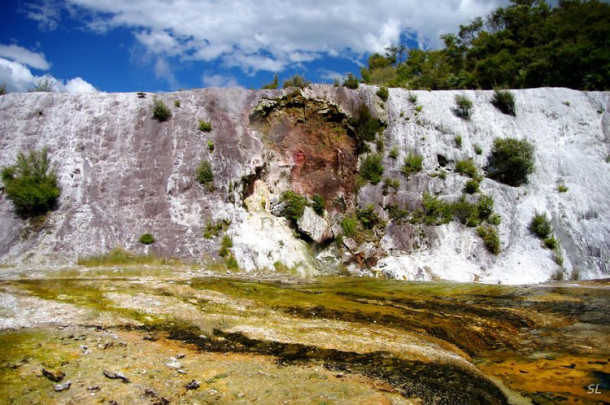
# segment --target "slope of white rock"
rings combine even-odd
[[[0,166],[12,164],[19,150],[48,146],[51,159],[56,163],[62,192],[58,209],[50,214],[41,232],[14,215],[12,204],[3,193],[0,197],[0,262],[7,264],[34,263],[73,263],[78,257],[104,253],[116,246],[141,253],[146,250],[137,240],[145,232],[153,233],[157,242],[150,247],[152,253],[198,260],[215,257],[221,237],[209,240],[202,237],[206,224],[231,219],[227,233],[234,238],[233,253],[243,270],[272,269],[279,264],[305,274],[315,274],[321,266],[315,257],[339,255],[333,248],[314,253],[294,233],[285,219],[270,214],[269,201],[274,199],[263,180],[290,187],[280,169],[295,163],[280,160],[264,147],[263,135],[249,127],[249,114],[262,98],[282,97],[287,91],[252,91],[240,89],[205,89],[157,95],[172,109],[173,117],[163,124],[151,119],[151,93],[143,99],[134,94],[62,94],[44,93],[10,94],[0,97]],[[413,248],[405,249],[405,230],[390,223],[378,247],[382,254],[370,271],[412,280],[446,279],[464,281],[529,283],[545,281],[557,274],[587,278],[608,277],[610,252],[610,93],[547,88],[515,91],[517,117],[502,114],[490,104],[492,91],[414,91],[421,113],[409,101],[409,92],[393,88],[385,104],[375,96],[376,87],[366,85],[355,91],[316,84],[303,92],[308,96],[337,104],[349,114],[363,101],[389,125],[383,133],[386,151],[396,145],[401,153],[397,160],[384,157],[385,176],[401,179],[401,187],[391,198],[409,202],[426,192],[457,198],[467,179],[452,171],[451,161],[472,157],[480,168],[484,167],[495,137],[527,138],[536,148],[536,170],[528,183],[516,189],[485,178],[480,187],[483,193],[494,196],[495,210],[503,219],[499,227],[502,251],[497,257],[487,252],[475,230],[457,223],[427,228],[428,236]],[[545,212],[551,219],[565,260],[560,268],[553,256],[527,229],[534,212]],[[424,155],[424,172],[406,180],[399,173],[403,158],[410,149]],[[386,200],[380,185],[362,187],[357,202],[362,208],[372,203],[382,215]],[[210,159],[215,175],[214,193],[194,181],[194,172],[201,159]],[[454,95],[464,94],[475,102],[470,122],[453,115]],[[247,194],[244,180],[266,164],[268,174]],[[438,154],[448,159],[446,179],[429,176],[439,168]],[[211,121],[214,129],[209,134],[197,130],[198,118]],[[462,135],[462,147],[456,148],[454,136]],[[484,149],[481,155],[474,154],[475,143]],[[208,139],[214,142],[214,152],[207,150]],[[559,194],[557,185],[564,185],[569,191]],[[180,100],[181,108],[173,107],[174,100]]]

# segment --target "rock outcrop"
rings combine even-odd
[[[12,164],[19,151],[47,146],[62,189],[58,207],[42,223],[20,219],[4,193],[0,197],[0,261],[5,264],[36,263],[74,263],[77,258],[104,253],[115,247],[202,262],[219,260],[220,237],[203,238],[205,227],[224,221],[231,224],[224,232],[233,238],[232,255],[245,271],[288,269],[307,275],[329,270],[329,256],[347,262],[349,271],[420,280],[438,279],[514,283],[545,281],[552,277],[601,278],[610,275],[610,169],[610,93],[546,88],[514,91],[517,117],[502,114],[490,103],[492,91],[407,91],[393,88],[385,103],[375,95],[377,87],[363,85],[357,90],[315,84],[302,91],[286,90],[203,89],[156,95],[172,108],[173,117],[163,124],[152,119],[151,94],[142,99],[135,94],[74,94],[43,93],[9,94],[0,97],[0,167]],[[474,228],[456,221],[438,225],[403,219],[402,212],[415,213],[421,206],[424,192],[452,202],[459,198],[467,178],[454,170],[457,160],[472,158],[479,171],[483,172],[495,137],[526,139],[535,146],[536,170],[524,186],[511,187],[484,177],[480,184],[480,193],[494,198],[494,212],[502,218],[498,226],[500,254],[490,254]],[[298,224],[277,215],[280,195],[289,189],[311,198],[318,194],[326,199],[326,218],[317,216],[310,207]],[[535,212],[547,213],[561,246],[553,253],[527,230]],[[384,180],[373,186],[358,177],[359,164],[367,150],[383,153]],[[359,139],[353,119],[363,104],[386,126],[375,140]],[[197,183],[194,172],[202,159],[210,160],[214,174],[213,189]],[[474,102],[470,121],[453,114],[455,94],[464,94]],[[423,156],[423,171],[406,177],[401,172],[402,162],[409,152]],[[344,236],[341,221],[351,214],[360,221],[357,236]],[[140,235],[150,232],[157,242],[147,247],[138,242]],[[211,122],[212,132],[198,131],[199,119]],[[345,243],[329,244],[327,238],[343,236]],[[296,228],[312,240],[300,240]]]

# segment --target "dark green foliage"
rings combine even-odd
[[[263,85],[262,89],[277,89],[279,85],[279,78],[277,73],[273,75],[273,80],[271,83],[264,85]]]
[[[417,103],[417,99],[418,99],[416,94],[409,92],[408,96],[408,100],[411,104],[415,105]]]
[[[487,173],[489,177],[497,181],[516,187],[526,182],[529,174],[533,173],[534,169],[534,146],[525,140],[520,140],[512,138],[508,138],[504,139],[496,138],[494,144],[491,154],[488,159]]]
[[[475,180],[471,179],[465,183],[464,192],[468,193],[469,194],[473,194],[479,191],[479,182]]]
[[[466,120],[470,120],[473,105],[471,100],[467,97],[462,95],[456,95],[455,98],[456,106],[453,111],[459,117]]]
[[[477,203],[477,209],[478,217],[483,220],[489,220],[493,214],[493,208],[494,204],[493,197],[484,195],[481,195]]]
[[[303,78],[305,77],[297,74],[295,74],[292,78],[288,79],[283,82],[283,88],[294,87],[303,89],[303,88],[307,87],[310,83]]]
[[[477,168],[473,160],[471,159],[468,159],[464,160],[458,160],[456,163],[456,171],[461,174],[473,178],[477,177]]]
[[[221,248],[219,251],[219,255],[224,258],[231,254],[230,250],[229,249],[233,247],[233,242],[231,237],[227,235],[224,235],[221,244]]]
[[[40,151],[30,150],[28,154],[21,152],[17,155],[17,161],[15,165],[3,167],[1,174],[2,180],[7,198],[11,200],[15,206],[17,214],[24,218],[45,214],[54,208],[60,193],[55,170],[50,166],[46,147]]]
[[[359,86],[359,82],[356,76],[349,72],[343,82],[343,86],[344,86],[351,89],[357,89]]]
[[[198,130],[204,132],[209,132],[213,129],[212,128],[211,122],[203,120],[200,119],[198,122]]]
[[[343,235],[346,237],[351,237],[355,235],[358,224],[358,219],[355,217],[351,216],[347,216],[342,220],[341,225],[343,231]]]
[[[281,201],[285,203],[285,206],[283,215],[287,218],[291,220],[296,221],[303,216],[304,210],[307,205],[307,199],[303,196],[293,191],[289,190],[282,193],[281,197]]]
[[[215,148],[215,146],[213,142],[214,141],[208,140],[207,144],[208,150],[210,153],[214,153],[213,152]]]
[[[550,221],[547,217],[546,214],[536,213],[532,219],[529,226],[529,230],[540,239],[545,239],[550,237],[553,230]]]
[[[408,176],[411,174],[420,172],[423,168],[423,156],[417,154],[410,151],[405,158],[404,163],[401,169],[402,175]]]
[[[389,157],[393,159],[397,159],[399,152],[398,147],[394,146],[390,151],[389,153]]]
[[[205,185],[209,187],[213,185],[214,177],[211,164],[208,160],[202,160],[199,165],[196,171],[196,176],[197,180],[200,184]]]
[[[372,229],[376,227],[384,227],[385,223],[379,216],[375,211],[373,206],[369,205],[366,209],[361,210],[357,210],[356,214],[358,219],[362,225],[366,229]]]
[[[153,118],[161,122],[167,121],[172,115],[171,110],[166,106],[164,102],[156,97],[154,97],[152,106],[153,112]]]
[[[363,81],[370,84],[400,86],[415,89],[487,89],[498,88],[565,87],[587,90],[610,90],[610,44],[610,6],[606,1],[592,0],[569,0],[554,2],[557,6],[551,7],[543,0],[513,0],[505,7],[497,9],[485,18],[477,17],[468,24],[462,25],[457,33],[442,35],[443,49],[422,50],[414,49],[408,51],[408,57],[403,61],[392,53],[385,55],[372,55],[369,59],[367,68],[361,69]]]
[[[180,108],[181,107],[181,103],[180,100],[175,100],[174,102],[174,106],[177,108]]]
[[[139,239],[139,242],[146,245],[149,245],[155,242],[155,240],[152,234],[148,233],[144,233],[146,234],[142,234]]]
[[[226,219],[216,223],[208,222],[206,223],[206,227],[203,235],[205,239],[211,239],[214,237],[219,235],[222,231],[226,230],[231,223],[231,220]]]
[[[422,202],[424,218],[423,218],[425,225],[437,225],[449,223],[453,217],[452,208],[452,204],[441,200],[436,196],[426,193],[424,193]]]
[[[507,90],[495,90],[494,95],[491,102],[496,108],[505,114],[509,115],[516,116],[515,103],[514,97],[513,93]]]
[[[480,145],[476,144],[474,146],[474,150],[477,155],[481,155],[482,153],[482,149]]]
[[[463,194],[458,200],[454,201],[451,207],[452,212],[456,219],[467,226],[472,227],[479,225],[481,221],[477,207],[477,205],[469,202]]]
[[[373,118],[368,107],[364,104],[361,104],[355,115],[350,121],[350,125],[354,128],[359,145],[358,148],[361,154],[363,150],[363,141],[370,142],[374,141],[377,133],[383,129],[383,124],[377,119]]]
[[[496,255],[500,253],[500,242],[499,237],[496,230],[493,226],[487,225],[482,225],[477,228],[477,233],[482,239],[488,251]]]
[[[325,209],[326,203],[326,202],[323,196],[319,195],[314,195],[312,199],[313,203],[312,207],[317,214],[319,215],[323,215]]]
[[[564,185],[559,185],[557,188],[557,189],[559,193],[564,193],[568,191],[568,187]]]
[[[386,101],[387,100],[389,96],[389,92],[387,87],[382,86],[379,89],[376,93],[376,95],[382,99],[384,101]]]
[[[461,135],[456,135],[454,138],[455,143],[457,148],[461,148],[462,146],[463,139]]]
[[[369,181],[373,184],[378,184],[381,180],[384,170],[382,163],[382,155],[377,153],[366,155],[366,157],[362,160],[359,171],[360,176],[365,179]]]
[[[137,92],[137,97],[140,98],[146,98],[146,94],[143,92]]]
[[[384,181],[383,187],[383,191],[384,195],[387,195],[388,191],[387,193],[388,188],[392,188],[396,190],[398,190],[400,186],[400,181],[397,179],[389,178],[385,178]]]
[[[556,239],[554,235],[552,235],[544,239],[544,243],[546,247],[552,250],[554,250],[558,249],[559,245],[559,241]]]

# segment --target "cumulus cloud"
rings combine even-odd
[[[33,74],[29,68],[19,62],[8,60],[4,58],[0,58],[0,83],[6,84],[6,92],[26,92],[34,87],[44,80],[48,81],[55,91],[74,93],[96,92],[97,90],[89,83],[79,77],[69,80],[65,82],[50,75],[37,76]]]
[[[50,64],[46,60],[44,54],[34,52],[14,44],[8,45],[0,44],[0,56],[31,67],[40,70],[47,70],[50,68]]]
[[[232,77],[218,74],[214,74],[204,73],[202,79],[203,84],[207,87],[240,87],[240,86],[236,79]]]
[[[358,0],[335,2],[324,0],[312,0],[305,2],[298,0],[263,0],[255,2],[248,0],[220,1],[212,0],[182,0],[171,2],[163,0],[64,0],[63,6],[79,12],[85,26],[100,32],[120,27],[132,29],[136,40],[154,54],[165,56],[178,56],[183,59],[205,61],[220,60],[230,66],[238,66],[248,73],[260,70],[279,71],[287,66],[314,60],[326,55],[362,55],[368,52],[383,52],[385,47],[399,42],[401,35],[408,32],[419,41],[421,47],[437,47],[441,45],[439,34],[457,31],[458,27],[477,16],[484,16],[496,8],[507,4],[509,0],[380,0],[376,1]]]

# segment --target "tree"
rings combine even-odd
[[[489,177],[500,182],[516,187],[526,182],[529,174],[533,173],[535,164],[534,159],[534,146],[525,140],[520,140],[512,138],[501,139],[496,137],[491,154],[488,159],[487,173]]]
[[[55,169],[51,165],[48,158],[47,147],[40,151],[30,150],[28,154],[21,152],[17,155],[17,161],[15,165],[3,167],[1,175],[5,193],[15,206],[17,214],[24,218],[42,215],[55,208],[60,192]]]

